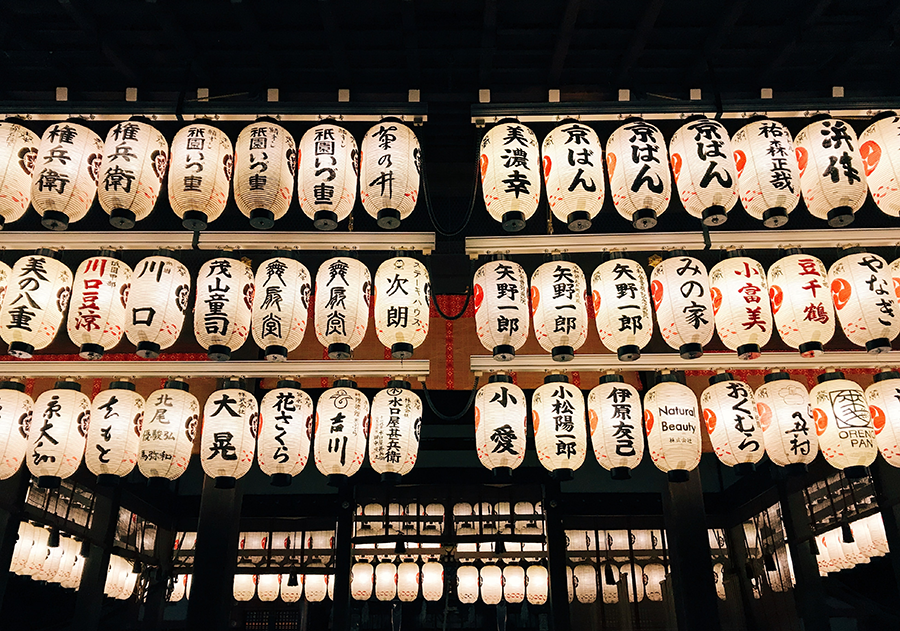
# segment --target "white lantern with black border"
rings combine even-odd
[[[136,265],[126,303],[126,324],[125,333],[129,341],[137,346],[136,355],[143,358],[157,358],[161,351],[172,346],[182,331],[191,289],[191,279],[187,268],[164,251],[162,254],[144,258]]]
[[[788,255],[775,262],[769,269],[767,276],[770,300],[775,323],[781,339],[790,347],[798,349],[802,357],[815,357],[824,353],[824,344],[831,340],[835,329],[835,317],[833,304],[830,300],[826,268],[820,259],[791,248]]]
[[[369,434],[369,461],[375,472],[380,474],[382,481],[397,484],[401,477],[411,471],[417,459],[422,422],[422,401],[411,389],[410,382],[399,379],[391,379],[385,388],[377,393],[371,402],[371,424]]]
[[[696,359],[703,355],[703,346],[711,341],[714,329],[713,303],[710,288],[709,276],[703,263],[695,258],[687,256],[681,251],[673,251],[671,257],[655,266],[651,274],[650,289],[659,328],[664,339],[669,346],[677,350],[683,359]]]
[[[254,275],[249,265],[241,260],[225,257],[217,257],[203,264],[199,271],[197,281],[197,292],[194,311],[194,332],[197,340],[208,352],[208,357],[215,361],[227,361],[233,352],[239,349],[247,339],[251,323],[251,313],[254,295]]]
[[[509,375],[490,375],[488,384],[480,388],[476,394],[474,406],[474,417],[476,437],[476,450],[480,463],[492,471],[495,477],[509,478],[513,469],[517,468],[524,460],[526,448],[527,420],[527,405],[524,392],[514,383]]]
[[[523,229],[527,220],[535,213],[540,199],[540,150],[537,138],[531,129],[513,119],[505,119],[489,130],[482,139],[480,147],[480,168],[482,191],[487,211],[493,219],[501,223],[506,232],[517,232]]]
[[[362,601],[370,599],[373,593],[374,585],[374,567],[371,563],[365,562],[357,562],[351,567],[350,586],[351,597],[355,600]]]
[[[573,472],[583,464],[586,455],[587,439],[584,396],[578,388],[568,382],[568,377],[563,374],[553,374],[545,377],[544,384],[535,389],[532,396],[532,418],[536,449],[540,463],[558,480],[567,480],[572,478]]]
[[[298,162],[298,200],[303,211],[313,221],[314,227],[320,230],[329,231],[337,228],[338,223],[349,216],[356,201],[359,176],[359,154],[355,140],[350,132],[339,126],[327,123],[318,125],[308,130],[300,139]]]
[[[603,468],[611,472],[612,479],[617,480],[629,479],[631,470],[640,464],[643,456],[644,446],[641,421],[642,411],[639,393],[618,374],[609,374],[601,377],[599,385],[592,389],[588,395],[587,405],[592,444],[596,459]]]
[[[315,415],[314,459],[317,467],[322,474],[328,476],[331,484],[340,484],[359,470],[366,455],[366,446],[369,429],[369,403],[364,394],[356,389],[356,382],[348,379],[337,379],[332,388],[323,392],[318,399]]]
[[[491,605],[498,605],[502,599],[503,591],[503,584],[502,570],[496,565],[490,564],[482,567],[480,571],[480,581],[481,599],[484,604]]]
[[[731,139],[740,190],[740,199],[746,212],[769,228],[781,227],[788,222],[788,216],[800,201],[800,175],[791,135],[785,126],[773,120],[763,119],[751,122],[738,130]]]
[[[248,472],[254,459],[259,417],[258,405],[254,396],[242,388],[240,381],[225,381],[222,388],[215,391],[208,398],[204,407],[200,449],[200,457],[204,473],[215,480],[216,488],[234,488],[236,480]]]
[[[896,291],[892,291],[893,283],[891,272],[885,260],[876,254],[854,249],[834,263],[828,271],[828,281],[834,306],[843,332],[851,342],[859,346],[864,346],[870,354],[891,351],[891,342],[900,332],[900,314],[898,308]]]
[[[167,481],[179,478],[185,471],[190,461],[193,444],[200,420],[200,406],[196,397],[189,392],[189,384],[182,380],[170,379],[159,389],[150,394],[146,399],[143,424],[138,451],[138,467],[141,474],[150,480],[151,485],[167,487]]]
[[[887,463],[895,467],[900,467],[900,397],[900,373],[892,370],[884,370],[874,375],[874,382],[866,389],[865,393],[879,451]]]
[[[499,256],[496,260],[482,265],[475,273],[473,287],[473,296],[475,316],[476,332],[483,346],[492,353],[496,361],[509,361],[513,359],[517,350],[523,346],[528,337],[530,325],[528,298],[529,294],[528,276],[522,266]]]
[[[868,187],[874,201],[881,211],[892,217],[900,217],[900,197],[898,183],[898,172],[900,172],[900,144],[897,139],[900,134],[900,118],[894,111],[884,112],[876,117],[873,123],[859,135],[860,153],[865,171]]]
[[[818,384],[810,391],[810,403],[818,437],[819,447],[827,462],[850,478],[858,478],[866,475],[866,468],[873,463],[878,453],[875,431],[864,391],[858,384],[844,378],[843,372],[830,370],[817,377]]]
[[[79,346],[79,355],[85,359],[99,359],[104,352],[115,347],[122,339],[127,321],[126,305],[133,272],[129,266],[113,256],[102,255],[86,259],[77,268],[73,284],[73,293],[67,319],[67,331],[72,342]]]
[[[543,605],[548,601],[549,579],[547,568],[539,565],[530,565],[526,571],[526,597],[529,604],[536,605]]]
[[[0,230],[5,224],[15,222],[22,217],[28,208],[31,201],[32,176],[35,168],[40,138],[13,118],[0,123]]]
[[[555,128],[545,137],[541,147],[544,179],[548,203],[551,211],[556,218],[566,223],[572,232],[583,232],[591,227],[593,218],[602,210],[605,193],[602,146],[596,133],[592,128],[574,121],[569,121]]]
[[[175,135],[171,147],[168,183],[169,200],[173,211],[180,218],[185,229],[196,231],[205,230],[210,222],[218,218],[226,207],[234,166],[234,151],[232,143],[224,132],[208,124],[194,123],[183,128]]]
[[[740,250],[732,250],[726,259],[715,265],[710,272],[710,286],[715,326],[720,338],[726,347],[737,352],[738,358],[743,360],[754,359],[760,356],[762,347],[769,342],[774,324],[766,279],[766,271],[758,261],[744,256]]]
[[[677,375],[671,373],[660,374],[658,383],[647,392],[644,398],[644,422],[650,456],[657,468],[666,473],[669,480],[673,482],[686,482],[689,478],[689,472],[697,467],[700,461],[702,444],[697,399],[692,390],[678,381]]]
[[[391,562],[380,562],[375,567],[375,584],[374,589],[376,597],[379,601],[385,602],[389,602],[393,600],[397,597],[397,566]]]
[[[0,262],[0,305],[1,305],[10,285],[12,269],[6,263]]]
[[[373,288],[374,310],[374,322],[378,340],[391,350],[392,357],[396,359],[407,359],[413,357],[414,349],[422,344],[427,336],[429,328],[429,304],[430,286],[428,271],[421,262],[413,258],[400,256],[389,259],[382,263],[376,271]]]
[[[709,378],[710,385],[701,393],[700,402],[703,416],[714,452],[720,461],[727,466],[732,467],[739,476],[752,473],[754,464],[760,461],[765,453],[763,431],[760,425],[757,408],[753,391],[747,383],[735,379],[731,373],[722,372]]]
[[[575,351],[583,345],[587,337],[588,327],[586,301],[587,289],[584,274],[579,266],[571,262],[563,260],[555,260],[539,266],[531,277],[531,310],[536,338],[543,349],[550,352],[554,361],[560,362],[571,361],[574,357]]]
[[[255,277],[251,316],[251,329],[256,344],[265,351],[266,359],[270,361],[285,361],[289,352],[297,348],[302,340],[307,326],[309,305],[312,291],[312,281],[308,269],[297,260],[287,257],[277,257],[261,262]]]
[[[267,392],[260,402],[260,414],[257,458],[261,471],[271,477],[272,486],[289,486],[293,477],[302,471],[309,457],[313,423],[313,401],[302,389],[299,382],[285,379],[277,382],[276,388]]]
[[[0,480],[8,479],[18,471],[25,459],[28,446],[29,431],[32,423],[34,402],[29,395],[25,394],[25,384],[17,381],[1,381],[0,386]]]
[[[397,568],[397,596],[401,602],[413,602],[418,598],[419,592],[420,573],[418,563],[406,561],[399,564]]]
[[[57,381],[54,388],[41,393],[35,402],[33,419],[28,441],[27,463],[30,473],[38,479],[38,486],[45,488],[58,488],[62,479],[71,477],[81,464],[85,451],[86,437],[90,420],[90,399],[80,391],[80,384],[73,381]]]
[[[606,144],[606,160],[612,198],[618,213],[636,228],[643,230],[653,228],[657,223],[657,219],[668,207],[671,196],[671,180],[668,151],[662,132],[655,126],[639,118],[631,118],[613,132]]]
[[[129,381],[121,380],[111,382],[108,389],[99,393],[94,397],[91,408],[92,423],[88,429],[85,454],[85,462],[90,472],[97,476],[99,485],[113,485],[121,478],[126,477],[134,468],[138,459],[138,452],[144,417],[145,399],[135,391],[135,384]]]
[[[357,259],[346,257],[335,257],[324,262],[318,269],[315,286],[315,329],[318,340],[327,348],[329,359],[350,359],[352,352],[362,341],[367,331],[371,290],[371,278],[368,268]]]
[[[241,213],[250,219],[250,226],[259,229],[271,229],[276,221],[286,214],[293,198],[297,151],[293,136],[273,119],[264,117],[242,129],[235,144],[235,158],[234,191],[235,201]]]
[[[413,130],[396,118],[386,118],[368,130],[362,141],[360,171],[360,199],[366,212],[377,221],[378,226],[384,229],[396,229],[402,220],[408,217],[415,208],[419,193],[422,153],[418,140]]]
[[[653,331],[653,320],[648,280],[642,266],[635,261],[622,258],[621,253],[613,253],[610,260],[598,265],[591,277],[592,299],[597,330],[601,341],[608,350],[615,352],[620,361],[634,361],[640,357],[640,352],[650,341]]]
[[[764,384],[757,389],[755,395],[759,419],[762,429],[766,453],[773,463],[793,473],[804,473],[807,465],[812,462],[818,453],[818,440],[813,421],[808,390],[804,385],[790,378],[788,372],[776,371],[765,375]]]

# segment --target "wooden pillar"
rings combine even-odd
[[[175,537],[175,533],[169,529],[157,528],[154,556],[160,564],[154,568],[146,568],[144,572],[149,572],[149,584],[143,610],[142,628],[150,630],[158,629],[162,627],[165,608],[167,604],[166,596],[173,567],[173,549]]]
[[[337,512],[337,520],[335,538],[335,564],[333,602],[333,631],[350,631],[351,618],[350,611],[350,576],[352,565],[352,547],[354,507],[352,486],[348,485],[339,492]],[[391,615],[399,615],[398,611]]]
[[[0,609],[2,609],[3,601],[10,573],[9,568],[14,550],[18,537],[18,530],[30,480],[30,476],[24,464],[18,472],[7,480],[0,481]]]
[[[561,495],[559,483],[554,481],[545,484],[543,503],[546,525],[547,551],[549,578],[549,598],[553,631],[569,631],[571,624],[568,598],[567,561],[567,551],[566,538],[562,516]]]
[[[895,580],[900,591],[900,470],[890,465],[879,456],[870,469],[876,494],[876,499],[880,509],[890,552],[887,556],[891,561]]]

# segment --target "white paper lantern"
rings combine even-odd
[[[517,233],[523,229],[527,220],[535,213],[540,199],[540,153],[537,138],[531,129],[515,121],[501,122],[489,130],[482,139],[480,147],[480,167],[482,191],[487,211],[493,219],[502,223],[504,230]]]
[[[610,563],[602,563],[599,567],[597,572],[601,583],[601,594],[604,604],[616,604],[619,602],[618,591],[618,584],[620,575],[618,567],[614,564]]]
[[[589,604],[595,602],[597,597],[597,576],[594,566],[585,564],[580,564],[574,567],[573,572],[575,595],[579,603]]]
[[[672,135],[669,147],[672,170],[680,200],[689,214],[702,220],[703,224],[709,226],[721,225],[726,221],[728,212],[733,208],[738,199],[738,176],[729,134],[722,124],[717,121],[702,117],[685,123]]]
[[[627,589],[629,602],[642,602],[645,596],[645,586],[643,572],[641,566],[635,563],[629,563],[621,566],[620,571],[620,580],[624,581]]]
[[[67,589],[77,589],[80,585],[84,567],[85,558],[79,555],[77,558],[71,574],[69,580],[64,583],[61,586]],[[189,574],[187,595],[189,594],[190,582],[190,576]]]
[[[724,585],[724,566],[722,563],[718,563],[713,566],[715,588],[717,596],[720,600],[725,601],[726,599],[726,591]]]
[[[136,266],[126,304],[126,335],[129,341],[137,346],[136,353],[141,358],[157,358],[161,350],[171,347],[180,335],[190,295],[191,281],[187,268],[175,259],[165,256],[152,256],[143,259]]]
[[[37,528],[27,521],[21,521],[18,526],[17,539],[14,548],[9,570],[14,573],[20,575],[24,573],[24,569],[30,556],[31,548],[35,540],[36,532]]]
[[[739,359],[754,359],[759,357],[762,348],[770,339],[774,323],[769,297],[765,270],[757,260],[741,256],[732,256],[715,265],[710,272],[710,285],[715,325],[720,338],[726,347],[736,351]]]
[[[856,135],[851,126],[842,120],[827,118],[813,123],[802,129],[797,135],[794,142],[800,174],[800,182],[803,198],[811,214],[820,219],[827,220],[831,227],[843,227],[853,222],[855,213],[862,207],[868,192],[867,181]]]
[[[411,389],[408,381],[394,380],[388,383],[386,388],[378,392],[372,400],[369,454],[370,464],[375,472],[381,474],[382,480],[398,483],[401,476],[410,472],[414,466],[417,459],[422,422],[422,401]]]
[[[900,195],[898,195],[898,174],[900,145],[897,138],[900,133],[900,118],[892,112],[867,127],[860,135],[860,154],[865,171],[868,187],[874,201],[885,214],[894,217],[900,217]]]
[[[278,598],[280,590],[279,579],[279,574],[262,574],[258,576],[257,591],[260,601],[265,602],[273,602]]]
[[[509,603],[521,603],[525,599],[526,583],[526,573],[523,567],[516,565],[508,565],[503,568],[502,575],[503,599]]]
[[[43,392],[35,402],[33,419],[28,439],[27,462],[29,470],[38,479],[38,486],[51,488],[59,486],[60,481],[73,475],[81,463],[85,450],[86,435],[90,421],[90,399],[80,392],[80,384],[70,381],[58,381],[53,389]]]
[[[0,336],[9,346],[8,354],[21,358],[30,358],[35,350],[46,348],[54,339],[62,323],[72,290],[72,273],[64,264],[43,253],[25,256],[17,260],[9,277],[8,289],[0,308]]]
[[[788,221],[788,215],[798,205],[801,193],[799,168],[790,132],[782,123],[771,120],[759,120],[743,126],[731,139],[738,178],[741,202],[746,211],[754,218],[762,221],[765,227],[774,228],[785,225]]]
[[[200,407],[198,400],[188,390],[188,384],[183,381],[171,380],[166,382],[165,386],[149,395],[146,401],[143,427],[138,452],[138,467],[142,475],[149,478],[162,478],[174,481],[183,474],[190,462],[192,447],[199,421]]]
[[[396,257],[387,260],[378,267],[373,288],[375,329],[379,340],[385,346],[391,349],[392,355],[395,359],[407,359],[413,356],[413,351],[424,342],[429,330],[429,302],[430,286],[428,273],[424,265],[418,260],[407,257]]]
[[[653,602],[663,602],[662,582],[666,579],[666,567],[659,563],[649,563],[643,567],[643,573],[646,580],[645,589],[646,597]]]
[[[765,452],[763,433],[752,388],[746,383],[735,379],[731,373],[724,372],[709,378],[710,386],[701,393],[700,402],[703,416],[714,452],[720,461],[727,466],[736,468],[738,474],[753,472],[753,465],[761,460]]]
[[[502,571],[497,565],[484,565],[480,571],[480,582],[481,598],[483,603],[489,605],[497,605],[502,599],[503,592],[502,577]]]
[[[176,575],[172,581],[172,588],[167,600],[171,603],[180,602],[185,595],[186,581],[187,575]]]
[[[248,337],[251,321],[251,310],[254,297],[254,276],[249,265],[238,259],[219,257],[206,262],[202,265],[198,274],[196,299],[194,311],[194,331],[196,339],[208,352],[209,358],[216,361],[228,361],[232,352],[239,349]]]
[[[288,131],[270,119],[264,118],[250,124],[241,131],[235,144],[234,196],[238,208],[250,221],[251,226],[258,229],[271,229],[276,220],[284,216],[290,206],[293,197],[296,162],[296,146],[293,138]]]
[[[263,473],[272,477],[272,485],[285,486],[290,484],[292,477],[298,475],[304,468],[309,456],[313,424],[313,403],[308,394],[301,390],[299,382],[288,380],[279,380],[276,389],[268,391],[260,403],[260,422],[257,455],[258,463]]]
[[[204,472],[210,477],[215,478],[218,488],[233,488],[234,480],[246,474],[254,459],[259,416],[258,405],[253,395],[239,387],[239,382],[227,382],[225,388],[213,392],[208,398],[204,407],[200,451],[200,458]]]
[[[443,597],[444,587],[444,573],[442,563],[432,561],[423,564],[422,569],[422,594],[424,599],[429,602],[434,602],[438,601]]]
[[[642,414],[640,395],[634,387],[626,383],[620,375],[606,375],[601,378],[601,383],[590,391],[587,401],[588,416],[594,453],[597,460],[603,468],[611,471],[613,479],[630,479],[630,470],[636,467],[642,460],[644,449],[644,442],[641,422]]]
[[[319,396],[315,417],[315,430],[314,455],[316,466],[323,475],[347,477],[357,473],[365,457],[369,425],[369,402],[361,392],[355,388],[355,382],[347,380],[336,380],[333,388],[325,391]]]
[[[875,432],[863,389],[855,382],[845,379],[843,373],[835,371],[819,375],[817,385],[810,391],[810,402],[821,452],[832,466],[845,472],[849,477],[859,477],[874,460],[878,452],[875,440]]]
[[[367,330],[371,288],[371,279],[368,269],[359,260],[347,257],[335,257],[324,262],[317,271],[315,293],[315,328],[317,337],[322,344],[328,348],[328,356],[333,359],[350,359],[353,350],[362,342]]]
[[[711,341],[714,329],[713,303],[706,269],[702,262],[693,257],[677,255],[658,264],[651,273],[651,292],[659,328],[664,339],[669,346],[677,350],[683,359],[696,359],[703,355],[703,346]]]
[[[826,268],[819,258],[797,252],[780,259],[769,268],[767,277],[770,299],[776,327],[783,341],[793,348],[797,348],[804,357],[820,356],[824,351],[824,345],[833,337],[835,326],[834,304],[830,301]]]
[[[397,595],[397,567],[393,563],[387,562],[381,562],[375,566],[375,595],[378,600],[384,602],[391,602]]]
[[[63,586],[70,578],[79,554],[81,543],[72,537],[65,536],[61,536],[60,541],[63,550],[58,569],[54,577],[49,580]]]
[[[527,406],[524,392],[516,385],[508,375],[491,375],[489,383],[479,389],[475,397],[474,414],[476,437],[476,449],[479,460],[485,467],[499,473],[506,473],[518,467],[524,460],[526,448],[527,420]]]
[[[457,570],[457,596],[461,604],[473,604],[478,600],[479,592],[480,578],[478,568],[471,565],[462,565]]]
[[[551,211],[556,218],[566,223],[571,231],[582,232],[590,228],[593,220],[602,208],[605,195],[605,185],[603,169],[603,148],[595,131],[588,126],[575,122],[567,122],[555,128],[545,137],[541,147],[544,179],[548,201]]]
[[[884,371],[874,375],[874,383],[867,388],[865,393],[878,447],[886,462],[896,467],[900,467],[900,398],[900,373],[893,371]]]
[[[549,576],[546,568],[539,565],[530,565],[526,571],[526,595],[528,603],[534,605],[541,605],[546,603],[548,599],[549,583]]]
[[[587,289],[583,272],[578,265],[567,261],[552,261],[542,265],[535,270],[531,280],[531,308],[536,338],[544,350],[551,352],[554,361],[571,361],[574,357],[574,352],[583,345],[587,337],[588,326],[586,305]]]
[[[355,563],[351,569],[350,587],[351,597],[355,600],[364,601],[370,599],[373,593],[374,569],[371,563],[362,562],[360,563]]]
[[[297,575],[280,574],[280,597],[283,602],[290,603],[298,602],[301,597],[303,589],[303,584]],[[289,584],[292,582],[296,583],[293,585]]]
[[[233,595],[235,599],[240,602],[244,602],[252,600],[256,590],[255,579],[254,575],[248,574],[235,574],[233,584]]]
[[[420,577],[418,564],[413,562],[403,562],[397,568],[397,596],[401,602],[413,602],[418,598]]]
[[[574,601],[574,572],[572,566],[566,567],[567,581],[567,590],[568,602],[571,603]]]
[[[113,257],[98,256],[86,259],[77,268],[74,279],[72,296],[67,321],[67,328],[70,339],[80,347],[79,354],[83,359],[99,359],[105,351],[113,348],[120,342],[125,330],[127,320],[126,303],[130,289],[132,270],[127,264]]]
[[[40,527],[34,527],[32,534],[32,543],[27,560],[22,570],[22,575],[32,576],[40,570],[49,553],[48,543],[50,532],[46,528]]]
[[[869,353],[879,353],[891,350],[891,342],[900,332],[900,313],[898,313],[897,294],[891,291],[893,284],[891,272],[885,260],[876,254],[860,252],[844,256],[832,265],[828,273],[828,284],[831,290],[831,295],[842,329],[849,340],[859,346],[864,346]]]
[[[25,394],[25,384],[11,381],[2,381],[0,385],[0,480],[8,479],[18,471],[25,459],[28,443],[29,431],[32,423],[34,403],[29,395]]]
[[[668,207],[671,196],[671,181],[668,152],[663,135],[658,128],[640,118],[634,118],[617,128],[608,139],[606,147],[606,159],[612,198],[619,214],[639,229],[648,229],[657,225],[657,219]]]
[[[88,429],[85,454],[85,461],[88,468],[93,474],[97,475],[100,482],[113,482],[117,478],[125,477],[133,470],[138,458],[139,445],[144,417],[145,399],[135,391],[134,383],[124,381],[113,381],[108,389],[97,394],[92,402],[91,411],[92,423]]]
[[[755,393],[759,418],[763,433],[766,453],[773,463],[779,466],[803,469],[808,464],[813,461],[818,453],[818,440],[812,417],[808,392],[804,385],[791,379],[787,373],[777,372],[765,375],[765,382]]]
[[[522,347],[527,339],[529,331],[528,299],[529,295],[528,277],[521,265],[512,261],[504,260],[496,260],[480,267],[475,273],[473,287],[476,333],[483,346],[493,353],[494,359],[500,361],[509,361],[515,357],[515,352]]]
[[[601,342],[609,350],[615,352],[621,361],[632,361],[640,358],[640,352],[650,341],[653,331],[653,323],[649,288],[646,275],[641,265],[634,261],[621,258],[614,258],[599,265],[594,271],[591,278],[592,297],[596,325]]]
[[[255,277],[251,319],[252,334],[257,345],[265,351],[267,361],[284,361],[289,352],[295,350],[302,341],[306,329],[312,286],[311,276],[307,268],[294,258],[277,257],[261,262]]]
[[[584,397],[580,390],[568,382],[564,375],[551,375],[545,378],[545,383],[534,390],[532,397],[532,416],[537,454],[542,465],[559,479],[566,479],[583,464],[586,453],[587,434],[586,430]]]
[[[71,120],[51,125],[42,136],[31,181],[31,203],[42,217],[42,226],[52,230],[65,230],[69,224],[81,220],[87,213],[92,205],[97,192],[98,173],[103,153],[103,140],[88,128]]]
[[[172,141],[168,180],[169,201],[173,211],[181,219],[184,228],[194,231],[205,230],[210,222],[218,218],[224,210],[228,200],[230,183],[234,167],[234,152],[232,143],[225,133],[207,124],[195,123],[180,129]]]
[[[16,221],[23,216],[31,201],[32,176],[35,169],[40,140],[36,135],[23,126],[11,121],[0,122],[0,228],[7,223]]]
[[[327,594],[327,587],[326,576],[323,574],[309,574],[304,576],[304,596],[308,602],[323,602]]]
[[[666,472],[671,481],[686,481],[689,472],[698,466],[701,454],[701,436],[697,400],[692,390],[678,382],[673,373],[660,375],[660,381],[644,395],[644,421],[650,455],[655,465],[662,471]]]
[[[413,212],[418,197],[422,157],[421,149],[414,131],[396,119],[385,119],[369,129],[363,139],[360,166],[360,199],[366,212],[378,222],[379,228],[394,229]]]
[[[60,540],[57,546],[48,548],[48,553],[41,566],[34,574],[31,578],[36,581],[52,582],[58,570],[64,550],[62,546],[62,538],[60,535]]]
[[[356,201],[359,172],[359,155],[356,142],[351,133],[338,125],[322,124],[309,129],[301,139],[299,148],[298,169],[298,198],[301,208],[319,230],[334,230],[340,221],[348,217]]]

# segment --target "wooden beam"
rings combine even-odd
[[[568,0],[566,7],[556,40],[556,45],[553,56],[551,61],[548,79],[548,88],[554,89],[559,87],[562,72],[574,32],[577,19],[581,5],[581,0]]]
[[[631,69],[638,60],[644,49],[660,12],[665,0],[652,0],[645,10],[631,40],[631,44],[623,56],[619,65],[619,69],[612,87],[617,88],[623,86],[628,78]]]
[[[86,8],[77,0],[58,0],[60,5],[90,40],[98,46],[101,52],[112,65],[133,85],[139,84],[141,79],[139,71],[112,42],[103,37],[100,29]]]

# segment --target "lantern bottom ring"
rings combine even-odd
[[[135,354],[140,357],[146,359],[154,359],[159,357],[161,349],[160,345],[154,342],[146,341],[142,341],[137,344],[136,352]]]
[[[285,473],[276,473],[271,475],[270,482],[271,486],[280,487],[286,487],[291,485],[292,479],[292,475]]]
[[[220,489],[234,489],[236,485],[236,478],[229,476],[216,476],[214,483],[215,488]]]
[[[350,359],[352,356],[352,350],[349,344],[341,343],[333,343],[328,345],[327,350],[329,359]]]
[[[567,468],[559,468],[561,469],[556,469],[550,472],[550,476],[553,480],[562,482],[563,481],[568,481],[574,479],[574,473],[573,469]]]
[[[208,226],[208,218],[207,214],[201,211],[193,210],[187,210],[182,217],[182,225],[185,229],[193,231],[200,231],[205,230]]]
[[[501,223],[503,228],[506,232],[518,232],[524,229],[526,222],[524,213],[517,211],[510,211],[503,214]]]
[[[747,462],[736,464],[733,468],[736,475],[740,476],[744,476],[749,475],[753,473],[755,469],[753,463]]]
[[[231,350],[228,346],[217,344],[211,344],[208,349],[208,358],[213,361],[228,361],[231,356]]]
[[[261,208],[256,208],[251,211],[250,216],[250,225],[254,228],[264,230],[272,229],[275,223],[275,217],[273,212],[267,209]]]
[[[562,346],[557,346],[552,348],[552,360],[558,362],[565,362],[573,360],[575,352],[573,346],[564,345]]]
[[[286,347],[281,345],[268,345],[265,349],[266,360],[278,362],[286,360],[288,351]]]
[[[112,474],[104,473],[106,474],[97,474],[97,483],[99,486],[110,487],[117,486],[120,480],[119,476]]]
[[[679,353],[682,359],[688,360],[697,359],[703,355],[702,345],[698,343],[687,343],[679,346]]]
[[[41,223],[44,228],[55,231],[63,231],[67,229],[69,222],[69,217],[64,213],[58,211],[46,210],[42,215]]]
[[[412,344],[398,342],[391,345],[391,354],[394,359],[408,359],[412,357],[414,353],[414,348]]]
[[[620,361],[635,361],[641,357],[640,347],[636,345],[622,345],[617,350],[617,356]]]
[[[115,208],[110,211],[109,224],[118,229],[132,229],[135,225],[136,219],[136,215],[133,211],[123,208]]]
[[[667,478],[669,482],[676,483],[684,483],[689,481],[690,477],[690,471],[683,469],[674,469],[667,472]]]
[[[801,476],[806,474],[807,470],[807,465],[804,463],[790,463],[784,467],[786,473],[790,476]]]
[[[377,225],[383,229],[393,230],[399,227],[401,218],[400,213],[398,210],[390,208],[385,208],[378,211],[377,216]]]
[[[327,477],[327,485],[334,487],[343,487],[348,483],[349,477],[344,474],[329,474]]]
[[[153,491],[163,491],[168,490],[169,486],[169,479],[165,477],[159,476],[153,476],[148,479],[148,488]]]
[[[508,361],[512,361],[515,357],[515,350],[514,346],[506,344],[502,344],[494,347],[493,350],[493,358],[497,361],[505,362]]]
[[[653,228],[657,225],[657,214],[655,210],[648,208],[642,208],[634,212],[631,218],[632,224],[636,229],[645,230]]]
[[[322,210],[314,212],[313,224],[316,229],[323,231],[332,231],[336,229],[338,225],[338,216],[335,212],[326,210]]]
[[[90,343],[80,345],[79,356],[84,359],[91,360],[96,360],[101,358],[105,351],[104,347],[102,345]]]
[[[843,472],[847,478],[852,479],[858,479],[866,477],[868,473],[867,467],[862,465],[858,465],[856,466],[850,466],[843,469]]]
[[[575,211],[567,215],[567,225],[569,230],[573,232],[583,232],[588,230],[592,226],[591,215],[585,211]]]
[[[631,478],[630,467],[613,467],[610,471],[611,479],[616,480],[627,480]]]
[[[762,216],[763,224],[766,228],[777,228],[787,224],[788,222],[788,212],[786,208],[782,207],[773,207],[764,211]]]
[[[28,359],[32,357],[35,349],[33,345],[19,341],[14,341],[9,344],[8,353],[13,356],[19,358]]]
[[[716,226],[724,224],[727,219],[727,214],[725,208],[720,205],[713,205],[703,210],[701,214],[702,223],[706,226]]]
[[[867,352],[871,354],[877,354],[891,351],[892,349],[890,340],[887,338],[878,338],[867,341],[865,347]]]
[[[38,487],[42,488],[51,489],[59,488],[61,484],[61,478],[58,476],[38,476],[37,483]]]
[[[758,358],[761,354],[761,347],[757,344],[745,344],[739,346],[736,350],[739,359],[744,360],[749,360]]]
[[[801,355],[806,358],[818,357],[824,353],[824,347],[821,342],[813,341],[811,342],[806,342],[799,345],[798,349]]]
[[[512,478],[512,471],[513,471],[511,467],[497,467],[492,469],[492,476],[495,481],[510,481]]]
[[[853,211],[850,206],[839,206],[828,211],[827,216],[827,220],[830,227],[844,227],[851,224],[855,219]]]
[[[392,472],[383,472],[380,477],[381,482],[385,484],[391,485],[395,485],[400,483],[402,476],[400,473]]]

